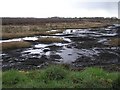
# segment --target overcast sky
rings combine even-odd
[[[118,17],[118,1],[120,0],[0,0],[0,17],[37,17],[39,18],[52,17],[56,16],[61,17]]]

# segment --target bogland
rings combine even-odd
[[[2,74],[3,78],[2,84],[3,82],[3,88],[110,88],[114,89],[115,88],[119,88],[120,80],[119,74],[120,68],[120,64],[118,61],[120,58],[119,52],[120,50],[120,20],[116,18],[104,18],[100,17],[92,18],[67,18],[54,17],[50,18],[2,18],[2,34],[0,42],[0,46],[2,46],[1,51],[2,61],[1,59],[3,72]]]

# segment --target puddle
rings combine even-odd
[[[113,25],[108,27],[108,29],[115,29],[120,28],[120,24],[113,24]]]
[[[49,31],[45,31],[48,32],[55,32],[60,30],[51,30]]]
[[[59,47],[64,46],[69,44],[57,43],[53,43],[53,45],[57,46],[61,46]]]
[[[73,35],[82,34],[97,34],[97,32],[91,31],[89,30],[91,29],[67,29],[67,30],[62,33],[65,34],[75,34]]]
[[[51,44],[38,44],[33,47],[38,48],[43,48],[51,46],[61,46],[59,47],[64,46],[69,44],[63,43],[53,43]]]
[[[39,39],[36,37],[26,37],[24,38],[23,39],[23,40],[30,41],[35,41]]]
[[[0,40],[0,43],[5,42],[9,42],[20,41],[24,41],[22,40],[29,41],[35,41],[39,39],[36,37],[26,37],[24,38],[20,38],[14,39],[4,40]]]
[[[40,36],[40,38],[59,38],[65,40],[63,41],[71,42],[71,40],[69,38],[56,36],[52,35],[54,36]]]
[[[78,56],[77,51],[78,53],[77,49],[74,49],[70,48],[72,49],[64,47],[64,50],[59,51],[61,52],[56,53],[62,57],[61,62],[64,63],[68,63],[68,64],[74,61],[75,61]]]
[[[106,36],[110,37],[113,37],[117,35],[117,33],[112,33],[114,34],[102,34],[103,38],[104,36],[108,37]]]
[[[65,41],[70,42],[72,41],[68,38],[61,38]]]
[[[20,38],[16,39],[12,39],[8,40],[0,40],[0,43],[6,42],[10,42],[19,41],[23,40]]]
[[[42,50],[40,49],[33,49],[25,51],[23,53],[36,54],[41,54],[42,52]]]
[[[38,48],[44,48],[50,45],[46,44],[38,44],[33,47]]]
[[[4,56],[8,54],[0,53],[0,58],[1,60],[2,56]]]

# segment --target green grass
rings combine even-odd
[[[67,68],[62,65],[52,65],[48,67],[40,70],[26,71],[20,71],[14,70],[4,71],[2,76],[3,78],[2,84],[3,82],[3,88],[119,88],[120,80],[120,73],[118,72],[108,72],[100,68],[91,67],[81,71],[73,70],[71,70]]]

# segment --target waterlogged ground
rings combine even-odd
[[[120,60],[120,49],[119,45],[112,45],[108,42],[112,39],[120,38],[120,31],[118,25],[113,25],[115,26],[109,26],[105,28],[85,29],[67,29],[62,33],[58,33],[53,35],[45,36],[38,36],[21,38],[6,40],[1,40],[0,43],[5,42],[17,41],[21,41],[22,40],[31,42],[32,44],[30,48],[19,49],[6,51],[3,51],[1,55],[0,56],[2,56],[2,66],[3,70],[6,70],[12,68],[28,70],[29,69],[33,69],[40,68],[49,64],[54,63],[63,63],[68,64],[72,67],[77,68],[81,68],[91,66],[101,66],[106,68],[120,70],[118,65],[120,64],[118,60]],[[46,44],[38,42],[38,38],[44,38],[46,37],[61,38],[65,40],[67,42],[61,43],[52,43]],[[56,30],[51,30],[54,31]]]

